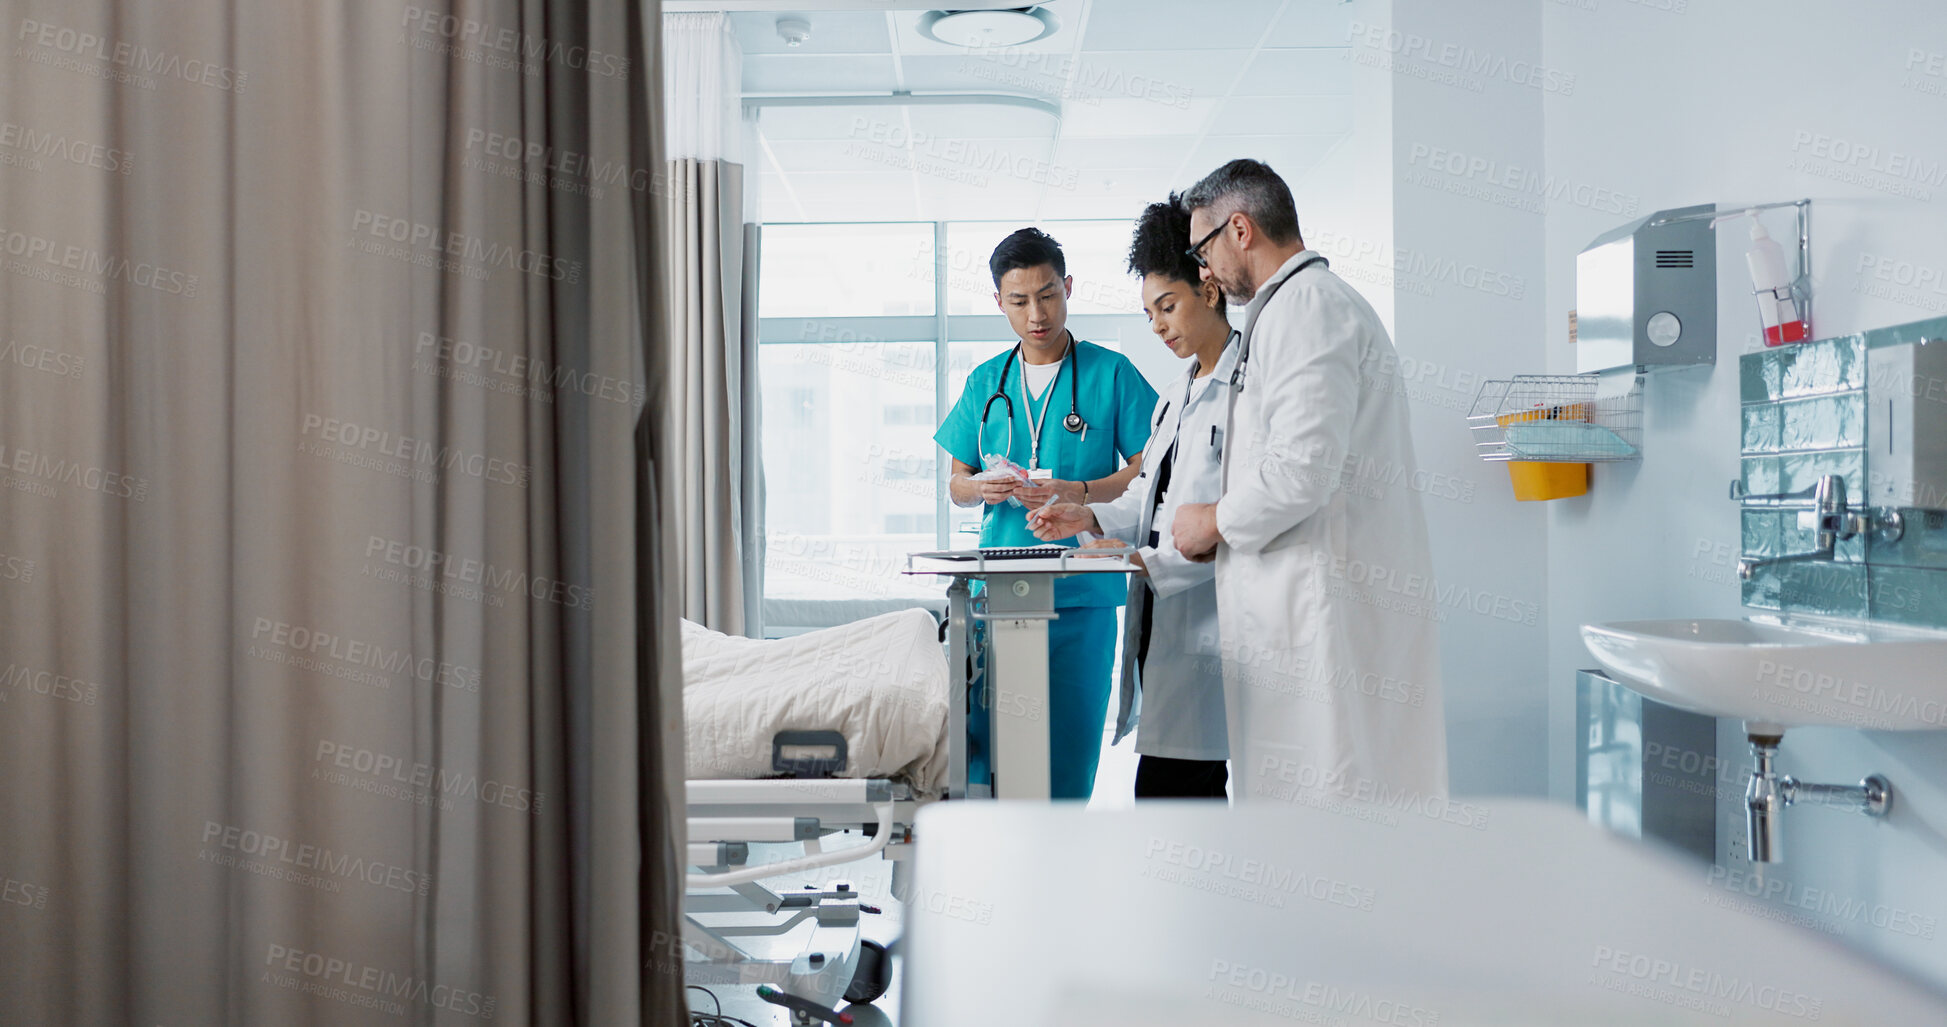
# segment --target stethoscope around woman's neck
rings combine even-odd
[[[1064,329],[1068,344],[1060,361],[1067,366],[1070,388],[1071,410],[1062,422],[1064,428],[1071,433],[1084,433],[1088,427],[1078,411],[1078,359],[1076,342],[1071,331]],[[979,431],[983,433],[992,404],[997,400],[1003,402],[1007,415],[1008,440],[1006,455],[1012,455],[1014,409],[1010,398],[1004,394],[1008,376],[1016,358],[1022,354],[1022,343],[1018,343],[1010,350],[997,379],[995,390],[983,407]],[[1041,419],[1029,420],[1032,440],[1030,459],[1030,469],[1038,468],[1039,439]],[[1024,400],[1032,411],[1032,399],[1028,394],[1025,378],[1026,358],[1022,357],[1022,389]],[[1045,418],[1048,403],[1044,402],[1040,418]],[[977,438],[977,446],[985,453],[984,444]]]
[[[1191,394],[1195,391],[1198,382],[1214,375],[1225,354],[1231,351],[1231,347],[1240,346],[1241,332],[1235,328],[1228,328],[1224,348],[1206,369],[1202,364],[1201,357],[1192,357],[1198,363],[1185,378],[1181,400],[1166,399],[1156,413],[1152,423],[1152,439],[1156,428],[1160,428],[1172,408],[1177,409],[1179,414],[1189,406]],[[1227,382],[1217,387],[1230,387]]]

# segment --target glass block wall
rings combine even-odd
[[[1825,473],[1844,477],[1849,504],[1856,509],[1866,502],[1872,473],[1866,411],[1877,390],[1911,387],[1911,381],[1870,381],[1868,353],[1872,348],[1947,337],[1947,317],[1744,355],[1740,362],[1742,484],[1746,493],[1740,514],[1743,555],[1765,557],[1807,552],[1816,548],[1815,532],[1801,512],[1810,510],[1809,491]],[[1885,620],[1947,628],[1947,510],[1901,508],[1906,530],[1897,543],[1863,535],[1838,543],[1833,561],[1782,564],[1761,568],[1741,585],[1743,604],[1754,608]],[[1805,497],[1773,498],[1803,492]]]

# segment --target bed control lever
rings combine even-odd
[[[759,997],[766,1001],[790,1009],[794,1015],[794,1022],[807,1023],[814,1019],[823,1022],[849,1025],[855,1021],[851,1013],[838,1011],[828,1006],[786,993],[769,985],[759,985],[756,990]]]

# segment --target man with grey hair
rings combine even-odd
[[[1416,801],[1446,794],[1447,771],[1430,548],[1415,480],[1408,411],[1391,340],[1373,308],[1303,244],[1290,190],[1267,165],[1237,159],[1211,173],[1182,196],[1191,218],[1192,258],[1234,303],[1248,303],[1232,384],[1235,393],[1222,455],[1222,500],[1181,507],[1170,527],[1174,543],[1188,558],[1216,561],[1219,632],[1235,796],[1241,801],[1316,801],[1327,796],[1381,802]]]

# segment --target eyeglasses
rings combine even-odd
[[[1200,267],[1207,269],[1209,266],[1201,251],[1206,246],[1228,225],[1228,218],[1215,227],[1199,241],[1185,251],[1188,256]]]

